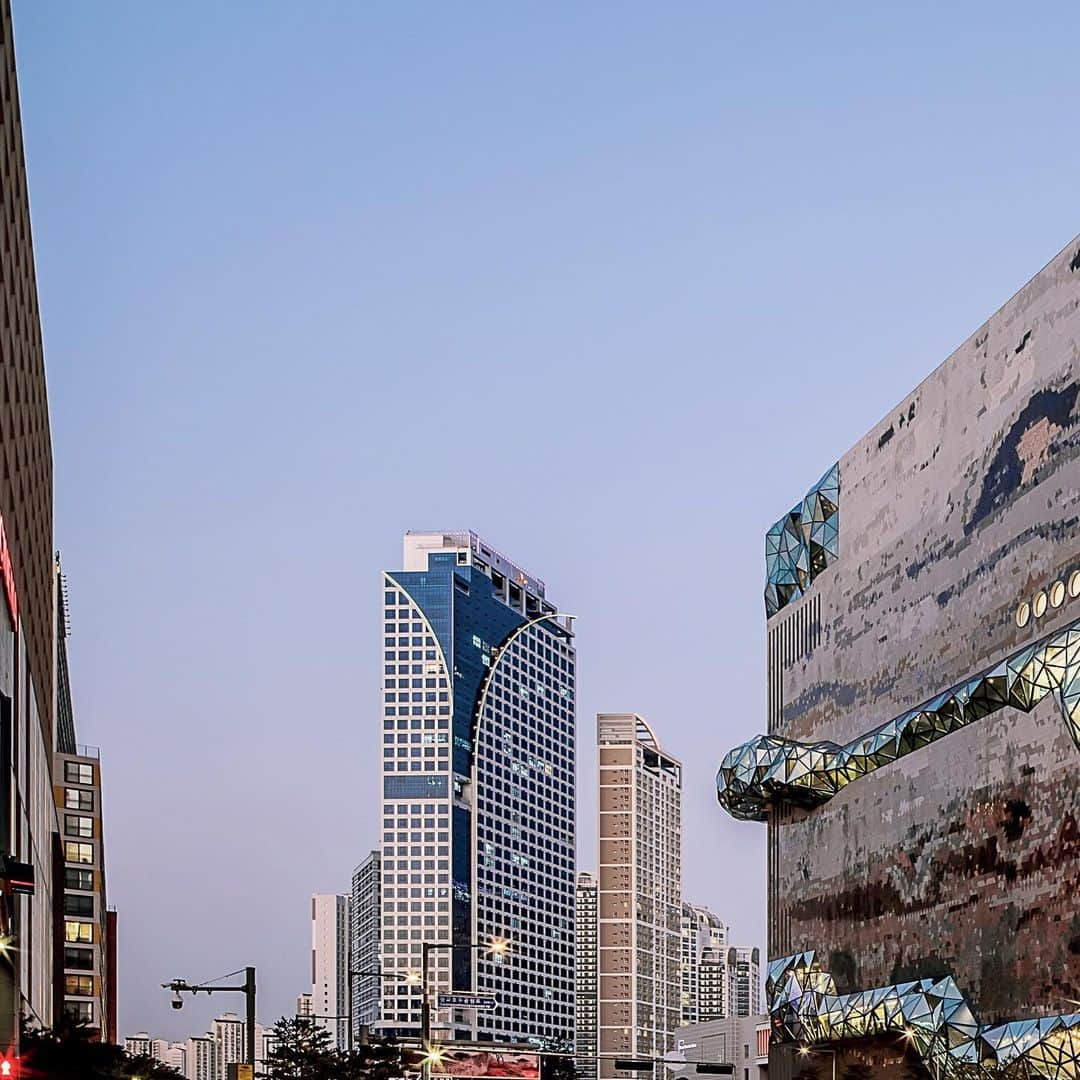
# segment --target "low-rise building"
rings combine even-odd
[[[768,1073],[769,1025],[767,1015],[725,1017],[683,1026],[676,1032],[674,1049],[667,1057],[672,1080],[696,1080],[698,1065],[731,1066],[733,1080],[767,1080]]]

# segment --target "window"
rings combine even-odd
[[[70,868],[65,868],[64,873],[64,888],[90,891],[94,889],[93,872],[89,870]]]
[[[82,789],[72,788],[65,788],[65,808],[86,811],[93,811],[93,792]]]
[[[65,861],[75,863],[92,864],[94,860],[93,844],[65,841]]]
[[[92,971],[94,967],[94,956],[93,951],[89,949],[66,946],[64,950],[64,968]]]
[[[88,975],[70,975],[65,975],[65,995],[74,996],[93,996],[94,992],[93,977]]]
[[[76,943],[92,944],[94,940],[94,924],[87,922],[65,920],[65,942]]]
[[[87,785],[93,785],[93,765],[68,761],[65,764],[65,781],[68,783],[75,783]]]
[[[65,835],[87,838],[92,838],[94,834],[93,827],[93,818],[84,816],[67,814],[65,817]]]
[[[92,918],[94,914],[94,900],[93,896],[72,895],[66,894],[63,899],[63,906],[64,914],[82,917]]]
[[[64,1012],[71,1018],[78,1023],[84,1023],[90,1025],[94,1024],[94,1007],[92,1002],[79,1001],[65,1002]]]

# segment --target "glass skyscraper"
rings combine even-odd
[[[421,994],[403,978],[420,969],[423,942],[434,944],[428,974],[433,994],[433,1036],[517,1041],[530,1038],[571,1042],[574,1028],[575,656],[572,621],[546,599],[544,585],[470,532],[405,534],[403,570],[384,573],[383,787],[381,969],[393,977],[384,980],[381,1029],[416,1035],[420,1022]],[[455,991],[491,994],[497,1001],[493,1011],[439,1004],[438,995]],[[494,939],[510,943],[501,955],[486,948]]]

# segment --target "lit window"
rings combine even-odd
[[[94,923],[70,920],[65,920],[65,941],[71,943],[92,944],[94,940]]]
[[[65,985],[65,994],[69,996],[93,996],[94,990],[93,977],[85,975],[65,975],[64,983]]]
[[[1065,599],[1066,591],[1065,582],[1058,580],[1051,585],[1049,592],[1049,596],[1050,604],[1056,608],[1061,606]]]
[[[1075,598],[1080,595],[1080,570],[1074,570],[1070,575],[1068,583],[1068,590],[1070,597]]]
[[[1035,596],[1033,601],[1032,608],[1034,614],[1036,618],[1041,618],[1046,611],[1047,603],[1047,595],[1044,590],[1040,590]]]
[[[87,843],[83,843],[68,841],[65,844],[65,861],[69,862],[87,864],[92,864],[94,860],[93,844]]]

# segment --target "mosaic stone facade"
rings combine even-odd
[[[768,619],[768,736],[803,743],[844,745],[1059,633],[1080,616],[1080,485],[1080,239],[1074,241],[840,460],[843,518],[835,555],[802,591]],[[813,951],[839,996],[923,980],[950,980],[983,1027],[1068,1014],[1080,990],[1080,750],[1050,693],[1026,712],[1010,704],[863,773],[808,805],[784,800],[769,805],[769,957]]]

